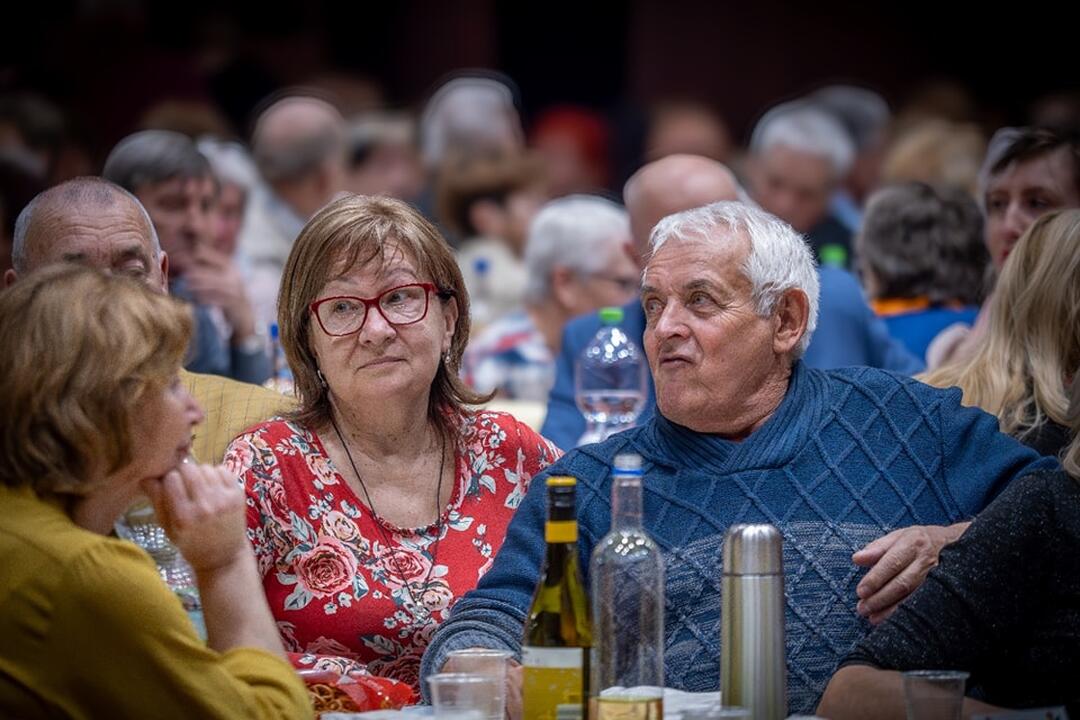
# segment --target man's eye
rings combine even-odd
[[[119,273],[123,275],[137,279],[145,278],[147,274],[146,268],[143,265],[140,264],[136,265],[127,266],[120,268]]]
[[[704,307],[711,304],[714,304],[712,298],[705,293],[698,292],[691,295],[688,301],[688,305],[691,307]]]

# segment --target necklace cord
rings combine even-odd
[[[405,573],[403,572],[396,556],[396,549],[392,551],[390,537],[384,525],[385,521],[378,513],[373,504],[367,488],[336,421],[331,412],[330,421],[350,463],[355,476],[359,482],[369,509],[375,522],[376,527],[385,543],[390,563],[399,576],[413,606],[427,613],[426,609],[416,601]],[[423,582],[423,588],[426,588],[435,567],[442,533],[442,518],[441,491],[445,462],[446,438],[441,432],[442,437],[436,493],[436,508],[435,539],[432,545],[431,563]]]

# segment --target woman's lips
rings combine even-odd
[[[369,361],[361,366],[365,368],[377,366],[403,361],[401,358],[391,357],[384,357]]]

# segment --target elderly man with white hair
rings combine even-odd
[[[808,101],[794,101],[773,107],[759,120],[752,134],[746,168],[752,197],[764,209],[793,226],[796,231],[803,233],[823,266],[850,267],[852,258],[852,231],[830,214],[830,201],[850,172],[856,157],[855,144],[839,119]]]
[[[553,201],[542,208],[530,225],[525,246],[525,263],[528,279],[525,290],[525,308],[504,316],[487,327],[469,346],[463,358],[463,369],[466,381],[480,392],[496,391],[500,397],[545,402],[555,378],[555,358],[559,352],[564,324],[573,317],[608,306],[620,306],[634,298],[640,282],[639,271],[630,254],[631,239],[629,219],[626,211],[614,203],[596,196],[576,195]]]
[[[947,530],[958,535],[963,521],[981,510],[1016,476],[1055,464],[998,431],[995,417],[961,405],[960,391],[933,388],[906,377],[866,367],[824,371],[809,368],[799,359],[814,329],[819,282],[808,247],[790,225],[743,203],[722,202],[666,217],[653,231],[641,298],[646,320],[644,344],[656,390],[657,412],[646,424],[568,453],[545,473],[576,476],[580,560],[585,569],[594,546],[611,526],[610,473],[617,453],[634,452],[644,457],[644,525],[663,552],[666,568],[665,685],[689,691],[716,690],[719,680],[721,541],[729,525],[750,522],[775,524],[784,540],[788,704],[792,713],[811,711],[840,659],[870,627],[857,611],[855,589],[861,575],[850,556],[872,539],[906,526],[960,524]],[[519,656],[522,630],[544,554],[545,486],[543,474],[535,478],[509,528],[505,544],[475,590],[461,599],[432,639],[421,667],[424,676],[443,667],[451,650],[475,646],[505,649]],[[915,569],[894,580],[902,585],[919,583]]]

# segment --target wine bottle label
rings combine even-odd
[[[583,662],[585,649],[579,648],[522,647],[523,683],[523,720],[573,720],[582,716],[584,680]]]
[[[568,520],[564,521],[547,521],[545,527],[545,539],[547,543],[568,543],[577,542],[578,538],[578,525],[576,520]]]

